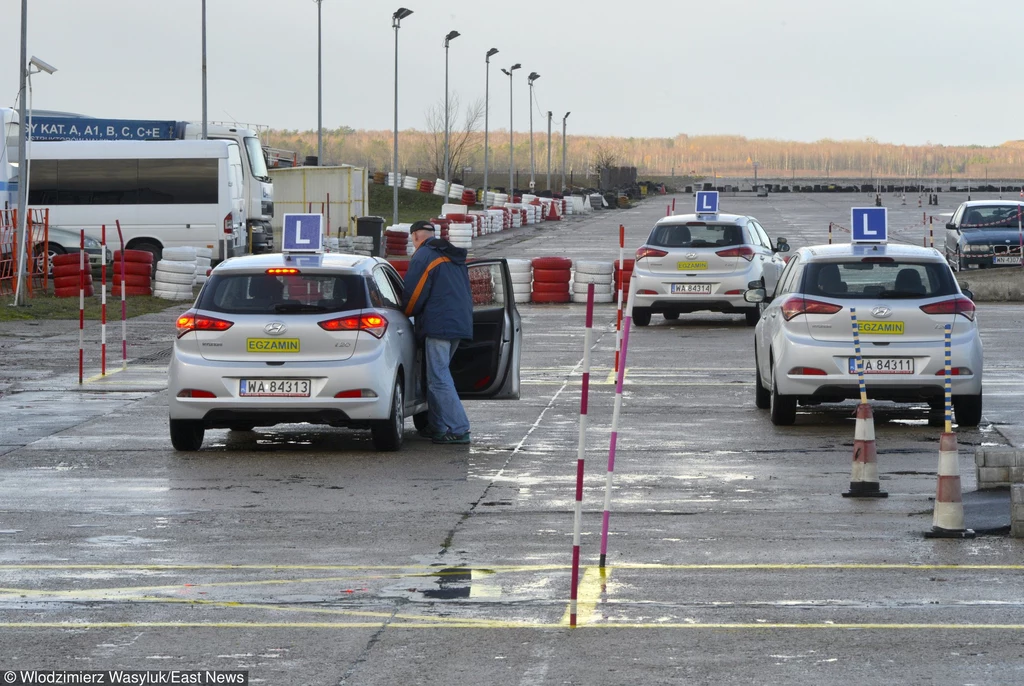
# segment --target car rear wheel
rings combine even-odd
[[[649,308],[645,308],[633,307],[632,312],[632,320],[637,326],[644,327],[648,326],[651,320],[652,314]]]
[[[969,395],[953,396],[952,401],[956,421],[959,426],[976,427],[981,422],[982,416],[982,393],[975,395]]]
[[[756,325],[760,318],[761,314],[759,306],[745,311],[745,321],[748,326],[752,326]]]
[[[758,409],[770,409],[771,405],[771,392],[762,385],[760,375],[759,366],[757,361],[756,348],[755,351],[755,404]]]
[[[773,424],[779,426],[791,425],[795,423],[796,409],[796,398],[792,396],[784,396],[779,394],[777,380],[775,377],[774,365],[771,373],[772,387],[770,401],[770,416]]]
[[[671,321],[678,320],[679,316],[679,312],[667,312],[663,314],[665,319]]]
[[[189,452],[199,450],[202,444],[205,431],[202,421],[196,420],[179,420],[171,419],[169,422],[171,443],[176,450]]]
[[[373,444],[378,451],[396,451],[401,448],[404,435],[404,399],[400,379],[396,379],[392,398],[391,411],[388,419],[374,422],[371,427]]]

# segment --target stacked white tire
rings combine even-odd
[[[515,303],[526,303],[531,301],[532,275],[532,264],[530,260],[524,259],[506,259],[511,276],[513,298]],[[496,283],[494,287],[495,297],[504,303],[504,290],[501,283]]]
[[[352,248],[351,252],[363,256],[371,256],[373,252],[373,236],[357,236],[359,235],[350,237]]]
[[[595,295],[594,299],[595,303],[610,303],[614,301],[613,280],[614,262],[605,262],[577,260],[575,264],[573,279],[571,301],[578,303],[586,303],[588,298],[588,288],[590,283],[594,284]]]
[[[212,249],[208,248],[196,248],[196,268],[195,285],[203,285],[206,281],[211,267],[212,253]]]
[[[156,297],[171,300],[191,300],[193,296],[193,284],[195,280],[196,268],[196,263],[194,257],[192,261],[181,260],[161,259],[157,264],[156,268],[153,295]],[[169,251],[165,250],[165,254]]]
[[[461,247],[466,249],[470,249],[472,244],[472,238],[475,233],[475,228],[473,224],[467,223],[450,223],[448,230],[448,239],[451,244],[457,247]]]

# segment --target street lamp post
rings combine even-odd
[[[444,40],[445,56],[445,119],[444,123],[445,127],[444,138],[444,171],[445,187],[446,193],[449,193],[450,179],[449,134],[450,127],[449,120],[449,105],[448,68],[449,42],[460,35],[459,31],[452,30],[446,36]]]
[[[207,42],[206,37],[206,0],[202,0],[201,42],[202,54],[201,66],[202,76],[202,139],[206,140],[208,136],[207,88],[207,53],[206,46]]]
[[[521,67],[521,63],[516,63],[507,70],[503,68],[500,70],[510,78],[510,121],[509,125],[510,147],[509,180],[508,188],[509,202],[513,202],[514,194],[514,183],[513,179],[514,171],[514,140],[513,117],[513,72]]]
[[[551,136],[552,112],[548,110],[547,115],[548,124],[547,151],[547,175],[546,186],[548,191],[551,191]]]
[[[530,186],[531,192],[535,190],[535,173],[534,156],[533,133],[532,123],[533,103],[533,82],[541,76],[535,72],[531,72],[528,78],[530,105],[530,158]]]
[[[398,223],[398,176],[397,172],[398,166],[398,34],[401,20],[411,15],[413,11],[401,7],[393,13],[393,26],[395,33],[395,63],[394,86],[394,127],[393,150],[393,225]]]
[[[317,131],[318,149],[317,166],[323,166],[323,136],[322,113],[322,0],[314,0],[318,8],[318,126]]]
[[[563,118],[562,153],[562,174],[561,189],[564,194],[566,187],[566,150],[567,146],[566,133],[566,121],[571,112],[566,112]]]
[[[485,135],[484,158],[483,202],[484,208],[487,208],[487,203],[489,164],[489,146],[488,142],[489,116],[489,67],[490,57],[498,53],[498,49],[492,48],[487,51],[485,58]]]

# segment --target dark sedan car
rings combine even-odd
[[[1022,224],[1024,220],[1024,203],[1016,201],[989,200],[963,202],[946,225],[945,255],[953,270],[957,271],[969,269],[1021,265]]]

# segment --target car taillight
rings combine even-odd
[[[215,394],[207,390],[191,389],[184,389],[176,395],[180,398],[216,398]]]
[[[724,257],[742,257],[748,261],[752,261],[755,254],[754,250],[748,246],[741,246],[715,252],[717,256]]]
[[[920,309],[927,314],[934,315],[954,315],[958,314],[962,315],[970,321],[974,321],[976,310],[975,304],[970,299],[960,296],[954,298],[920,306]]]
[[[352,390],[347,390],[336,393],[334,397],[343,399],[348,398],[373,398],[378,397],[374,391],[369,389],[350,389]]]
[[[951,367],[950,374],[951,376],[972,375],[972,371],[968,368],[964,367]],[[945,369],[943,368],[936,372],[935,376],[945,376]]]
[[[804,367],[796,367],[791,369],[789,373],[791,375],[805,375],[826,376],[827,374],[824,370],[816,368]]]
[[[223,230],[225,234],[229,234],[233,233],[233,227],[232,214],[230,213],[225,216],[223,226]]]
[[[198,315],[193,311],[188,311],[179,317],[176,322],[177,336],[179,338],[192,331],[225,331],[233,326],[233,322],[203,315]]]
[[[648,247],[641,247],[636,252],[635,259],[638,260],[648,257],[663,257],[668,255],[667,251],[660,250]]]
[[[782,304],[781,309],[784,318],[788,321],[801,314],[835,314],[839,312],[844,308],[840,305],[808,299],[801,296],[794,296],[789,298]]]
[[[365,314],[363,315],[355,315],[323,321],[318,323],[321,328],[328,331],[365,331],[378,338],[382,338],[389,322],[382,316],[377,314]]]

